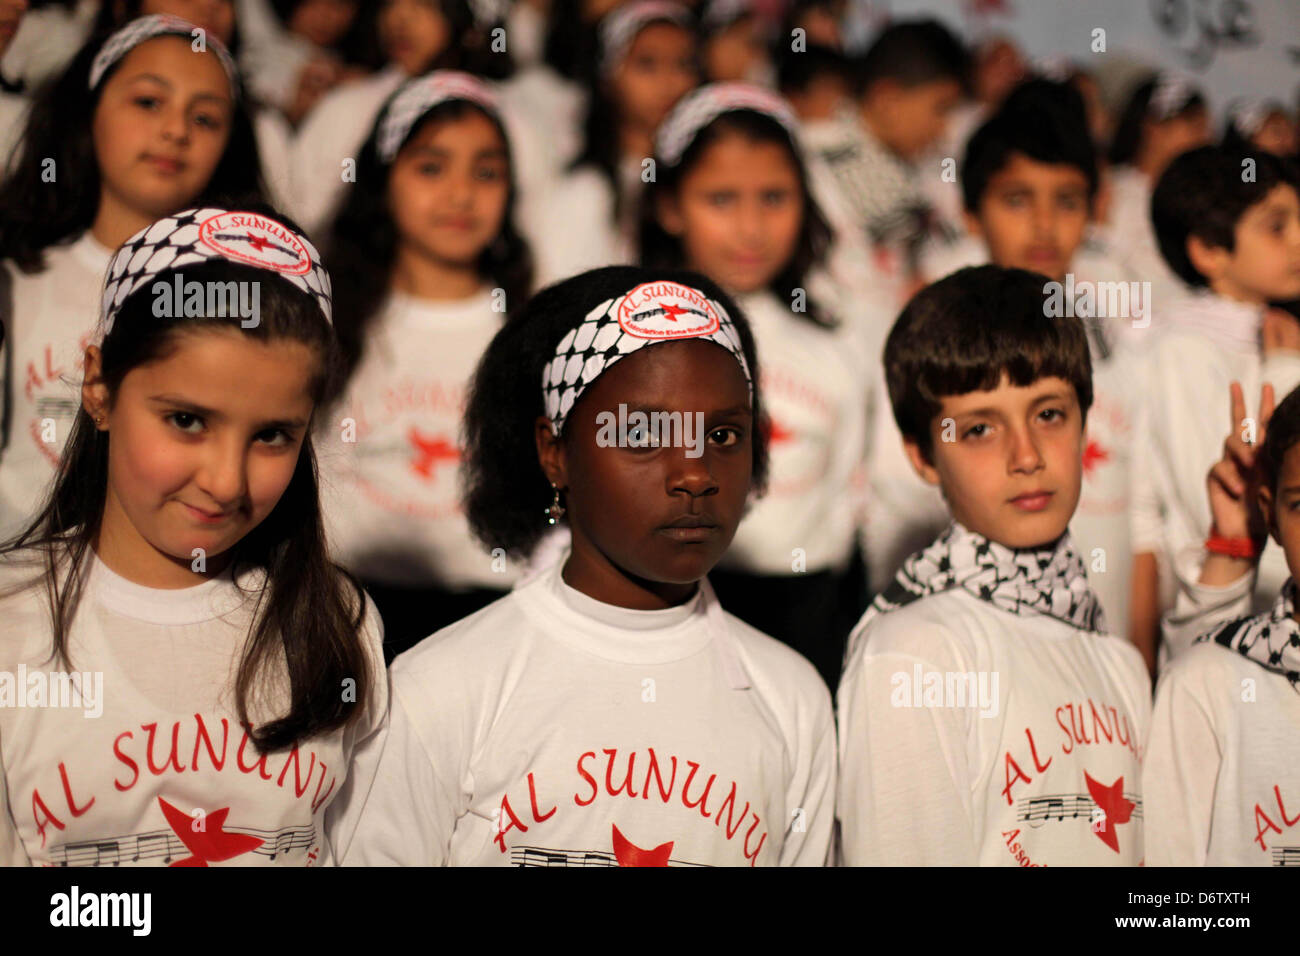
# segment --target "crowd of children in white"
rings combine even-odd
[[[1300,369],[1300,184],[1295,93],[1231,102],[1220,134],[1194,76],[1145,71],[1103,96],[1101,60],[1028,62],[1007,36],[966,44],[934,19],[896,19],[851,43],[846,0],[0,0],[0,865],[1300,865]]]

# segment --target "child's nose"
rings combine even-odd
[[[233,507],[245,496],[247,485],[247,465],[245,448],[232,442],[214,443],[203,461],[200,472],[196,477],[196,484],[224,511]]]
[[[689,455],[691,448],[680,448],[671,457],[667,484],[670,495],[679,491],[685,491],[692,497],[717,493],[718,485],[709,465],[707,453],[694,458]]]
[[[1011,466],[1013,471],[1033,472],[1039,469],[1043,464],[1043,460],[1037,444],[1029,430],[1014,430],[1011,435]]]

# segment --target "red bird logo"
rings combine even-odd
[[[1091,797],[1102,812],[1104,826],[1098,829],[1094,826],[1094,831],[1102,841],[1118,854],[1119,848],[1115,826],[1129,822],[1136,804],[1123,796],[1123,777],[1118,778],[1115,783],[1108,787],[1095,781],[1085,770],[1085,780]]]
[[[1089,440],[1084,450],[1082,463],[1085,474],[1091,473],[1096,466],[1110,460],[1110,453],[1094,440]]]
[[[615,857],[620,867],[667,867],[674,841],[667,842],[651,850],[646,850],[636,846],[623,836],[616,825],[612,825],[612,840]]]
[[[262,252],[271,245],[268,240],[255,236],[251,231],[246,233],[247,239],[257,252]]]
[[[764,429],[767,439],[770,444],[775,444],[788,441],[794,438],[794,432],[785,428],[773,418],[769,416],[764,425]]]
[[[194,818],[159,797],[159,803],[164,815],[172,829],[192,855],[184,859],[171,863],[171,867],[206,867],[209,862],[221,862],[255,849],[263,843],[263,839],[239,833],[227,833],[223,829],[230,807],[222,808],[207,815],[204,830],[195,831],[193,827]]]
[[[415,450],[415,457],[411,464],[412,470],[425,479],[429,479],[436,464],[442,461],[454,461],[460,459],[460,451],[456,445],[439,436],[431,439],[423,437],[413,425],[408,432],[408,440]]]
[[[659,304],[665,315],[671,321],[676,322],[679,316],[685,314],[686,310],[680,307],[661,302]]]

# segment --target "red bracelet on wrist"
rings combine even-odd
[[[1213,534],[1205,541],[1204,547],[1208,553],[1217,554],[1240,559],[1253,559],[1259,556],[1263,547],[1263,542],[1248,537],[1234,538],[1228,538]]]

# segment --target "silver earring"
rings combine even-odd
[[[560,491],[556,485],[552,483],[552,487],[554,490],[554,497],[552,503],[544,512],[548,519],[548,524],[553,526],[557,523],[559,518],[563,516],[565,512],[565,508],[560,504]]]

